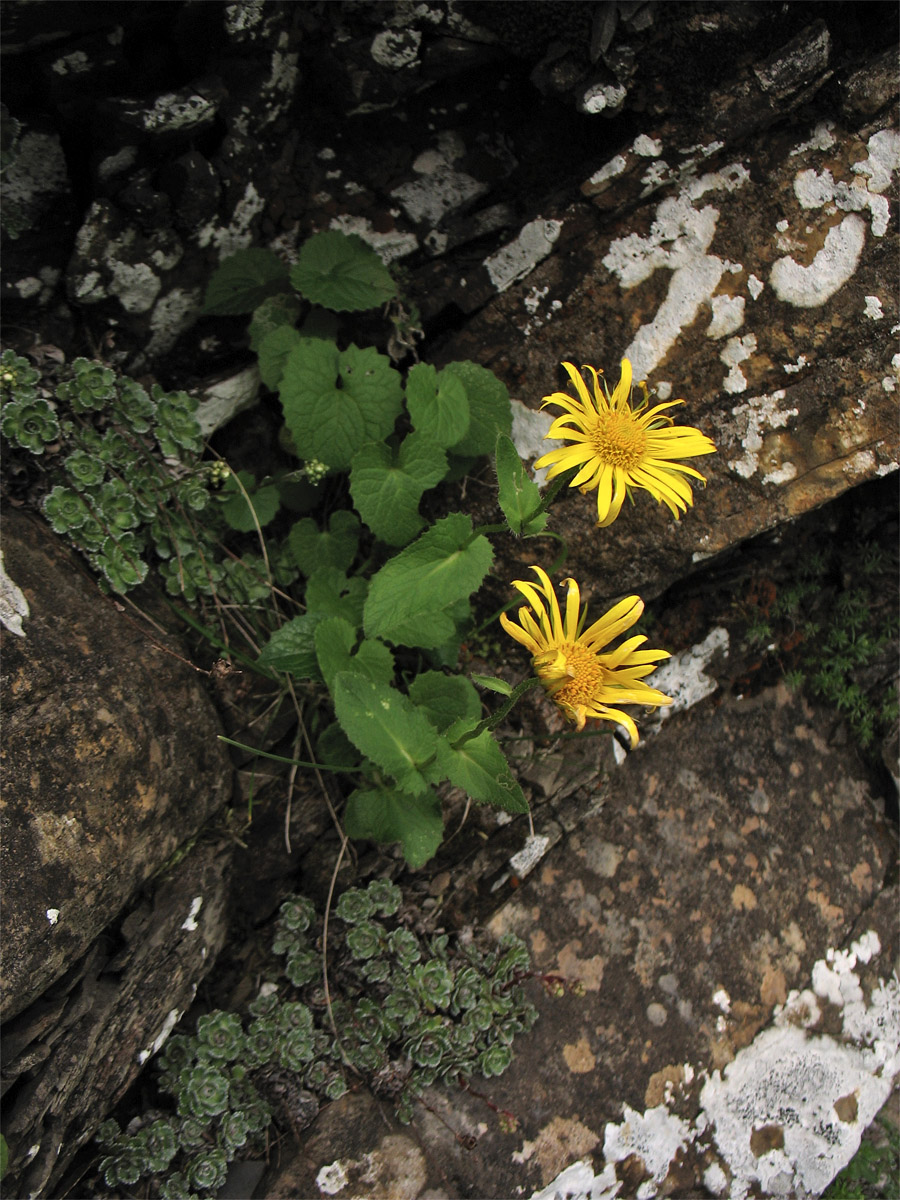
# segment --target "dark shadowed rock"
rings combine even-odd
[[[5,918],[3,1017],[18,1014],[75,963],[159,867],[224,804],[230,793],[230,766],[217,740],[218,719],[196,673],[147,637],[147,625],[127,618],[111,598],[103,596],[73,553],[41,522],[10,510],[4,516],[5,569],[27,601],[31,614],[22,621],[24,637],[3,630],[4,781],[2,852]]]
[[[5,1182],[9,1195],[58,1195],[56,1187],[78,1150],[94,1136],[101,1122],[163,1043],[193,1000],[199,985],[221,949],[227,933],[229,866],[233,845],[211,839],[194,847],[175,865],[147,884],[140,898],[95,939],[89,950],[24,1011],[3,1025],[4,1132],[10,1146],[10,1173]]]

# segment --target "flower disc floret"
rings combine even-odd
[[[627,597],[584,630],[585,611],[581,610],[579,585],[571,578],[564,581],[567,586],[564,616],[549,578],[540,567],[531,567],[539,579],[537,585],[527,581],[514,581],[514,585],[529,603],[518,610],[519,625],[504,614],[499,617],[504,630],[531,653],[533,665],[548,695],[580,731],[589,717],[621,724],[628,732],[633,747],[639,741],[634,719],[617,706],[625,703],[656,707],[670,704],[672,699],[643,682],[661,660],[670,657],[667,651],[640,648],[648,640],[642,635],[631,637],[612,650],[604,649],[639,619],[644,605],[636,595]]]
[[[679,399],[647,408],[647,386],[641,382],[642,397],[637,405],[632,404],[632,367],[628,359],[622,359],[620,380],[611,394],[595,367],[585,366],[593,381],[593,395],[589,392],[581,373],[569,362],[562,363],[577,393],[577,399],[559,391],[543,398],[542,407],[552,405],[565,410],[553,422],[545,437],[571,443],[544,455],[535,464],[536,469],[547,469],[549,479],[575,468],[576,472],[569,485],[585,492],[597,490],[598,524],[603,527],[614,522],[627,495],[636,489],[644,489],[669,508],[676,519],[694,502],[688,475],[705,484],[705,478],[696,469],[677,460],[712,453],[716,448],[710,439],[696,428],[674,425],[664,411],[684,402]]]

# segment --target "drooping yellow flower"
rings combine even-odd
[[[672,425],[671,417],[659,415],[683,400],[670,401],[644,411],[647,401],[646,384],[640,384],[644,396],[637,407],[632,407],[632,368],[628,359],[621,359],[621,379],[611,395],[595,368],[586,366],[593,378],[593,398],[580,372],[569,362],[562,363],[576,389],[578,400],[558,391],[543,398],[542,407],[553,404],[566,410],[553,423],[545,437],[565,440],[573,444],[546,453],[535,464],[535,468],[549,468],[548,479],[575,467],[580,468],[570,484],[585,493],[597,489],[599,526],[607,526],[617,518],[626,495],[636,488],[646,489],[678,518],[693,502],[692,488],[685,476],[691,476],[705,483],[705,478],[694,468],[676,460],[715,452],[714,442],[694,427]]]
[[[564,581],[568,588],[563,616],[555,591],[544,569],[532,566],[539,584],[515,580],[513,585],[525,596],[529,606],[518,609],[519,625],[504,614],[499,617],[505,631],[532,653],[533,666],[546,691],[566,716],[576,724],[578,730],[583,729],[588,718],[613,721],[626,727],[633,747],[639,741],[634,719],[613,705],[636,704],[657,707],[670,704],[672,699],[641,681],[669,654],[664,650],[639,649],[648,639],[640,635],[629,638],[612,651],[603,649],[638,620],[645,605],[636,595],[627,597],[583,631],[586,611],[580,611],[579,585],[571,578]]]

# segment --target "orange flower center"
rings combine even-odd
[[[635,421],[629,408],[600,415],[596,425],[591,431],[591,443],[599,459],[607,464],[627,470],[631,470],[639,466],[643,458],[647,442],[647,434]]]
[[[564,668],[558,661],[543,668],[538,667],[538,672],[554,702],[561,707],[573,708],[590,703],[594,699],[604,680],[604,669],[598,659],[596,653],[577,643],[565,643],[557,648],[564,660]]]

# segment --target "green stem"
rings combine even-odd
[[[574,471],[569,470],[558,476],[549,487],[537,509],[529,516],[528,520],[531,520],[547,511],[557,495],[562,488],[567,485],[574,476]]]
[[[456,750],[466,742],[473,739],[486,730],[496,727],[508,714],[521,697],[528,691],[541,684],[540,677],[531,677],[518,685],[497,712],[482,720],[474,729],[463,735],[452,744]]]
[[[344,766],[336,766],[304,761],[278,755],[238,742],[223,735],[217,735],[217,740],[241,749],[254,755],[293,765],[338,773],[354,773],[355,769]]]
[[[171,610],[211,644],[216,649],[221,651],[230,658],[234,659],[255,673],[273,682],[279,682],[277,675],[270,672],[259,666],[255,660],[235,648],[228,645],[208,627],[166,597],[166,602]]]
[[[537,508],[522,522],[526,524],[546,512],[563,486],[567,485],[574,476],[574,470],[570,470],[556,478],[547,491]],[[474,530],[473,535],[512,532],[507,522],[480,525]],[[539,534],[533,536],[558,536],[542,530]]]

